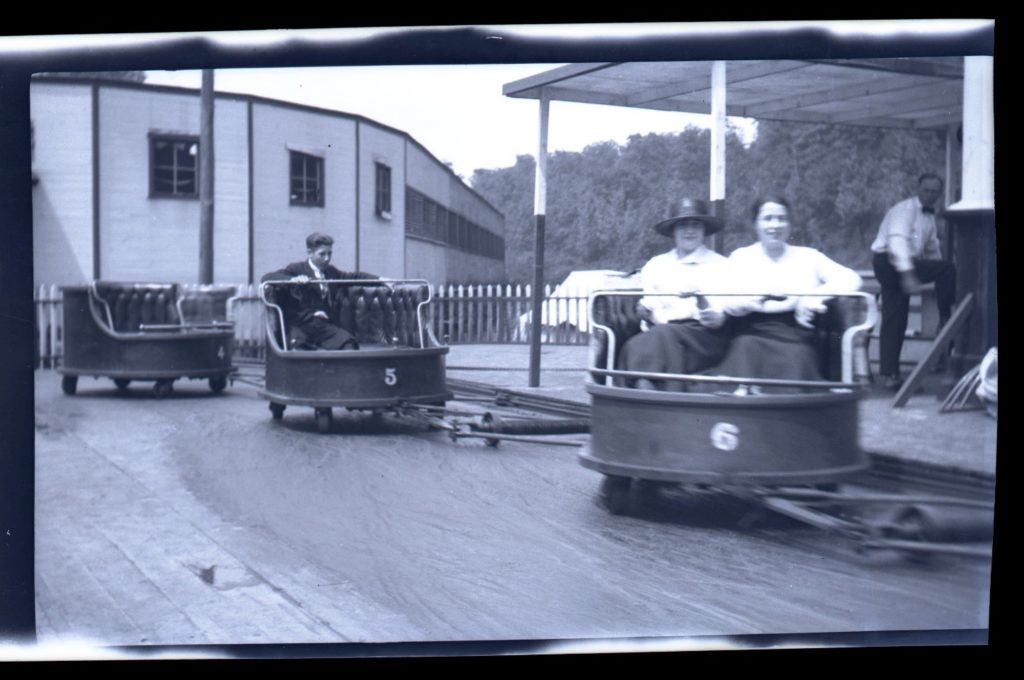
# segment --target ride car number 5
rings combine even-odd
[[[385,374],[384,383],[390,386],[397,383],[396,368],[385,368]]]

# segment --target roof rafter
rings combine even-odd
[[[685,79],[675,82],[657,86],[628,95],[627,100],[629,106],[638,106],[654,100],[684,95],[710,88],[710,62],[708,62],[708,74]],[[742,65],[744,62],[728,62],[727,73],[727,82],[731,84],[800,69],[806,68],[809,64],[800,62],[784,61],[786,62],[759,62],[753,65]],[[741,64],[736,67],[732,64]]]
[[[947,63],[926,62],[919,60],[892,58],[882,58],[878,59],[862,59],[828,60],[817,59],[807,60],[813,63],[844,67],[913,75],[920,75],[956,79],[962,79],[964,75],[962,63],[958,65]]]
[[[826,103],[851,99],[902,90],[906,88],[906,82],[904,78],[895,75],[867,84],[860,83],[822,90],[793,97],[784,97],[753,104],[747,107],[750,115],[755,117],[760,114],[790,109],[799,109]]]
[[[503,86],[503,94],[512,97],[532,97],[528,91],[544,87],[563,80],[601,70],[617,64],[612,62],[603,62],[599,63],[589,63],[571,64],[553,69],[539,74],[508,83]]]

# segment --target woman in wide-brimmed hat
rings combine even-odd
[[[719,289],[724,285],[721,276],[724,270],[725,257],[705,247],[705,237],[722,229],[722,221],[711,214],[703,201],[685,197],[671,205],[668,218],[654,225],[655,231],[674,240],[672,249],[651,259],[641,270],[641,280],[646,296],[640,301],[641,311],[649,327],[646,331],[631,338],[622,349],[618,365],[625,370],[658,373],[695,373],[717,364],[725,355],[729,338],[723,327],[726,317],[715,300],[693,295],[680,296]],[[683,383],[675,381],[657,383],[639,378],[634,385],[639,388],[678,391],[684,389]]]
[[[818,357],[814,346],[815,334],[813,323],[815,315],[825,311],[824,302],[831,294],[855,292],[861,288],[862,280],[856,272],[835,262],[814,248],[788,245],[792,215],[788,200],[781,195],[769,194],[758,199],[752,207],[751,215],[758,242],[736,249],[726,263],[727,291],[759,293],[750,297],[730,297],[722,307],[730,317],[731,341],[729,351],[715,372],[725,376],[812,380],[821,380]],[[742,386],[736,391],[741,394],[759,390]],[[801,297],[792,293],[813,292]],[[783,387],[772,391],[789,391]]]

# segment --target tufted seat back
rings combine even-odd
[[[335,318],[340,326],[354,335],[360,344],[388,343],[416,347],[420,344],[418,323],[416,314],[418,305],[429,298],[429,291],[426,285],[408,284],[395,286],[393,291],[385,286],[363,285],[348,285],[337,291],[335,298]]]
[[[429,287],[422,284],[393,284],[392,288],[367,282],[358,284],[331,284],[334,306],[332,310],[332,321],[352,334],[361,345],[388,344],[412,347],[420,347],[420,336],[417,315],[418,306],[429,298]],[[275,287],[271,284],[268,288],[268,298],[283,308],[287,319],[292,317],[288,310],[297,303],[286,291],[286,286]]]
[[[861,313],[862,301],[854,298],[834,298],[826,302],[827,312],[815,317],[815,326],[818,331],[816,341],[822,376],[828,380],[842,380],[842,335],[845,330],[856,323]],[[642,331],[640,314],[637,310],[637,302],[642,298],[642,294],[631,294],[599,295],[595,300],[593,310],[593,322],[610,328],[615,336],[615,368],[621,369],[618,360],[623,346],[627,340]],[[594,328],[595,346],[594,365],[600,367],[606,366],[609,345],[605,331]],[[712,374],[716,373],[713,368],[701,373]]]
[[[618,358],[622,348],[628,339],[641,332],[641,317],[637,310],[637,302],[642,298],[642,294],[630,294],[623,293],[612,295],[598,295],[594,301],[592,319],[594,323],[609,327],[615,337],[615,360],[614,365],[618,368]],[[597,350],[595,365],[603,367],[607,359],[609,344],[604,330],[594,327],[593,332]]]
[[[105,303],[110,313],[109,319],[115,332],[139,332],[141,324],[171,324],[180,323],[176,302],[178,295],[178,284],[125,283],[97,281],[94,287],[97,297]],[[108,321],[105,313],[101,311],[100,316],[104,321]]]

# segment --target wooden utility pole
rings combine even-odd
[[[200,200],[200,248],[199,284],[212,284],[214,272],[213,261],[214,191],[214,134],[213,130],[214,114],[213,84],[214,78],[212,69],[204,69],[202,73],[201,94],[201,110],[199,156]]]

